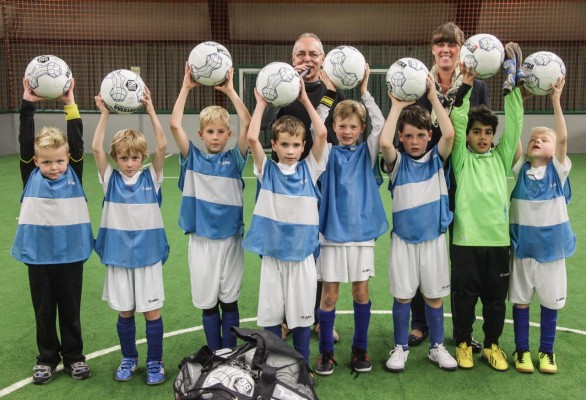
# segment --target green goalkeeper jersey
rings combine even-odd
[[[455,131],[454,144],[451,155],[452,166],[457,184],[455,198],[453,244],[461,246],[510,246],[509,227],[509,194],[507,178],[511,170],[516,147],[521,134],[524,112],[520,91],[516,89],[504,99],[505,117],[505,128],[497,146],[485,153],[474,153],[467,147],[466,130],[470,105],[469,101],[471,90],[466,94],[462,106],[452,108],[451,118]]]

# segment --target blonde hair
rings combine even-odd
[[[355,100],[343,100],[336,106],[334,110],[333,117],[334,121],[340,119],[344,119],[355,115],[358,117],[362,125],[366,125],[366,110],[365,106],[361,103]]]
[[[324,51],[322,43],[318,36],[316,34],[309,32],[305,32],[307,33],[302,33],[297,39],[295,43],[293,48],[292,55],[295,55],[298,42],[303,39],[306,38],[311,38],[317,41],[320,52],[320,54],[324,55]]]
[[[306,135],[304,123],[298,118],[293,116],[288,115],[284,115],[277,119],[272,126],[272,136],[271,138],[273,142],[277,142],[280,135],[286,133],[292,136],[301,136],[301,140],[305,140],[305,135]]]
[[[203,131],[206,126],[212,123],[219,121],[225,123],[229,130],[230,126],[230,119],[228,111],[224,108],[220,106],[213,105],[205,108],[201,111],[200,116],[200,130]]]
[[[34,152],[36,156],[40,149],[50,149],[54,150],[65,146],[67,154],[69,151],[69,147],[66,135],[60,129],[53,127],[42,127],[34,140]]]
[[[536,134],[542,134],[553,137],[555,140],[557,137],[556,132],[552,129],[548,127],[535,127],[531,129],[531,137]]]
[[[146,140],[143,134],[139,131],[132,129],[124,129],[117,132],[112,139],[110,155],[115,161],[119,155],[129,155],[133,153],[141,154],[143,162],[148,156],[148,150]]]

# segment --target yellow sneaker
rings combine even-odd
[[[472,347],[468,346],[466,342],[462,342],[457,346],[456,351],[456,360],[459,368],[464,369],[469,369],[473,368],[474,364],[473,358]]]
[[[509,367],[506,355],[500,348],[497,344],[492,344],[490,348],[483,348],[482,353],[483,358],[486,359],[492,368],[498,371],[506,371]]]
[[[546,352],[539,352],[539,369],[541,373],[555,374],[558,372],[556,363],[555,354]]]
[[[513,354],[514,363],[517,371],[525,373],[534,373],[534,367],[532,363],[529,351],[515,351]]]

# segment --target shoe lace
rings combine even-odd
[[[540,354],[540,358],[548,357],[547,358],[547,362],[551,365],[555,365],[553,353],[546,352],[542,352],[541,356]]]
[[[354,362],[359,361],[370,361],[369,358],[369,357],[365,350],[361,349],[354,349],[353,352],[353,357],[352,357]]]
[[[324,350],[320,355],[320,363],[328,363],[337,366],[337,362],[335,360],[332,352],[328,350]]]
[[[525,353],[524,351],[515,351],[515,355],[516,353],[518,363],[522,364],[524,363],[524,359]]]

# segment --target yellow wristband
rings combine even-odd
[[[73,105],[64,105],[65,119],[67,121],[81,118],[79,112],[78,108],[76,104],[71,104]]]

